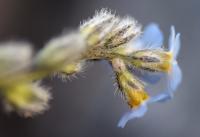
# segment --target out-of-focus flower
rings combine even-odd
[[[32,76],[31,68],[32,58],[32,50],[30,46],[30,44],[23,42],[12,42],[8,43],[2,43],[0,47],[0,64],[1,62],[0,69],[0,92],[3,97],[4,103],[6,107],[7,110],[12,111],[17,111],[20,115],[27,116],[31,116],[37,113],[41,113],[42,112],[46,109],[48,108],[48,101],[50,97],[50,94],[43,88],[37,84],[33,83]]]
[[[38,113],[42,113],[44,110],[48,109],[48,102],[51,97],[47,89],[46,89],[38,84],[40,83],[19,83],[4,87],[6,88],[2,88],[3,92],[4,102],[8,111],[16,111],[21,115],[25,116],[26,117],[30,117]]]
[[[27,66],[31,63],[32,53],[31,45],[29,43],[21,42],[10,42],[6,43],[1,43],[0,48],[0,85],[4,84],[7,81],[9,81],[8,78],[13,77],[13,80],[16,76],[14,75],[17,74],[19,75],[26,72],[27,70]]]
[[[60,70],[64,69],[67,65],[75,62],[78,60],[80,60],[82,53],[84,53],[86,49],[86,46],[85,41],[82,36],[79,32],[73,32],[71,33],[62,35],[62,36],[55,38],[49,41],[45,46],[37,55],[34,60],[34,67],[39,70],[40,69],[46,71],[53,71]]]

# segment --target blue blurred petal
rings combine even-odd
[[[155,48],[160,48],[163,44],[163,34],[159,28],[160,27],[156,24],[154,23],[152,23],[148,25],[144,30],[143,36],[140,39],[144,45],[149,47],[150,48],[154,49]]]
[[[172,71],[167,77],[167,84],[166,89],[163,90],[165,91],[160,94],[156,96],[151,98],[151,102],[164,102],[168,100],[173,98],[174,94],[174,93],[176,90],[178,86],[181,82],[182,78],[182,73],[180,68],[177,63],[178,62],[174,62],[173,64]]]
[[[139,107],[139,108],[131,110],[131,111],[124,114],[120,120],[118,124],[118,127],[124,128],[127,122],[132,119],[136,118],[140,118],[140,117],[144,116],[145,112],[146,114],[147,108],[147,104],[145,103],[143,104]]]
[[[171,28],[171,31],[169,39],[169,49],[171,53],[172,51],[174,58],[175,60],[179,52],[180,48],[180,33],[179,33],[175,35],[175,28],[173,25]]]
[[[155,84],[159,82],[160,80],[164,75],[161,73],[153,73],[148,71],[142,70],[136,68],[130,67],[129,70],[136,76],[141,80],[147,83],[151,84]]]
[[[149,101],[149,103],[162,102],[164,102],[172,98],[172,95],[171,95],[167,92],[166,91],[160,94],[150,98]]]
[[[175,27],[173,26],[171,26],[170,34],[169,39],[169,50],[172,51],[173,51],[175,39]]]
[[[173,52],[174,59],[176,59],[179,52],[181,43],[180,42],[180,34],[179,32],[176,36],[175,41],[175,46]]]
[[[134,48],[139,49],[149,49],[149,48],[153,49],[160,48],[163,44],[163,34],[159,28],[159,26],[155,23],[151,23],[147,26],[146,26],[144,30],[143,35],[140,36],[142,37],[139,37],[136,41],[135,40],[133,44]]]
[[[141,42],[142,40],[144,44],[151,45],[151,48],[157,48],[162,46],[163,42],[163,35],[161,31],[162,30],[160,30],[158,25],[154,23],[149,24],[146,28],[145,27],[144,33],[141,39]]]
[[[178,64],[176,63],[178,62],[173,62],[173,65],[171,74],[169,76],[169,82],[168,89],[172,91],[170,92],[174,92],[177,88],[180,83],[181,83],[182,77],[182,73],[180,68]]]

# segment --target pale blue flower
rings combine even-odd
[[[181,81],[182,77],[182,75],[180,67],[179,67],[176,59],[180,49],[180,33],[176,34],[175,35],[175,30],[173,26],[172,25],[169,40],[169,51],[172,55],[171,65],[171,69],[168,74],[156,73],[146,71],[142,70],[133,69],[133,73],[137,76],[143,81],[147,82],[151,84],[156,84],[161,78],[166,77],[167,81],[166,82],[166,88],[159,94],[155,96],[150,97],[150,98],[137,108],[135,108],[123,115],[118,124],[118,127],[122,127],[123,128],[129,120],[142,117],[147,111],[147,105],[156,102],[163,102],[173,97],[173,93],[177,88]],[[162,48],[163,44],[163,35],[159,28],[157,24],[153,23],[152,23],[146,27],[142,36],[135,41],[133,43],[135,48],[139,50],[158,49]]]

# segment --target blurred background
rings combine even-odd
[[[121,98],[114,94],[115,88],[113,85],[112,72],[109,64],[103,61],[93,63],[88,65],[86,71],[80,74],[72,80],[68,80],[65,82],[57,78],[50,78],[45,80],[46,84],[52,87],[53,100],[50,101],[51,107],[45,114],[28,119],[21,118],[15,114],[6,115],[1,109],[0,114],[0,137],[94,137],[173,137],[199,137],[200,131],[200,107],[198,106],[200,102],[199,79],[200,62],[199,63],[200,55],[199,53],[200,49],[199,43],[200,37],[200,18],[199,14],[200,0],[103,0],[11,0],[0,0],[0,42],[11,40],[24,40],[32,42],[36,51],[43,47],[46,42],[53,37],[57,36],[65,30],[76,28],[79,26],[80,22],[92,16],[97,9],[106,8],[114,10],[118,15],[123,16],[130,15],[137,19],[144,26],[151,22],[155,22],[159,24],[165,35],[167,44],[170,26],[175,25],[177,31],[181,33],[182,47],[178,60],[183,72],[183,81],[175,95],[174,99],[166,103],[151,105],[148,112],[143,118],[130,121],[124,129],[117,128],[118,121],[124,112],[128,110],[127,104],[123,102]]]

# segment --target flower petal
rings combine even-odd
[[[149,103],[162,102],[164,102],[170,99],[172,97],[168,94],[170,93],[164,92],[160,94],[150,98],[149,101]]]
[[[157,24],[153,23],[149,24],[144,30],[144,33],[143,34],[139,39],[135,41],[134,46],[137,49],[150,49],[148,48],[153,49],[160,48],[162,46],[163,42],[163,35]]]
[[[136,109],[132,109],[132,110],[124,114],[120,120],[118,124],[118,127],[124,128],[127,122],[132,119],[136,118],[140,118],[141,117],[145,115],[143,114],[145,114],[147,110],[147,105],[145,101],[140,107]]]
[[[169,39],[169,51],[173,53],[174,58],[175,60],[179,52],[180,48],[180,33],[179,33],[175,35],[175,29],[173,25],[171,28],[171,31]]]
[[[172,71],[169,75],[169,78],[168,89],[172,91],[171,92],[175,91],[180,83],[182,79],[182,73],[180,68],[178,64],[176,63],[178,62],[173,62],[173,66]]]
[[[158,83],[163,76],[163,74],[161,73],[154,73],[147,71],[131,67],[129,67],[129,70],[136,76],[141,80],[145,82],[150,84],[154,84]]]
[[[175,27],[173,26],[171,26],[170,34],[169,39],[169,48],[171,52],[172,47],[173,49],[175,38]]]
[[[161,31],[162,30],[160,30],[158,25],[154,23],[149,24],[146,28],[145,28],[143,36],[141,39],[141,41],[144,41],[142,42],[147,44],[148,45],[152,45],[149,47],[153,48],[157,48],[161,46],[162,46],[163,42],[163,35]]]

